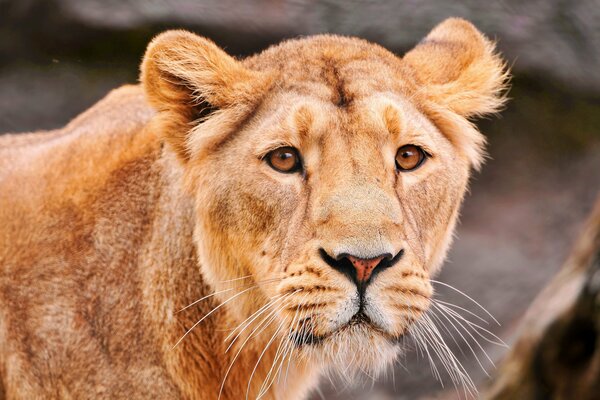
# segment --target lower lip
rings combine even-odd
[[[361,313],[357,313],[344,325],[334,331],[322,336],[317,336],[308,332],[300,333],[300,332],[290,335],[290,338],[297,347],[301,347],[305,345],[315,345],[322,342],[328,338],[345,330],[351,327],[362,325],[376,331],[381,331],[375,326],[374,326],[369,317]]]

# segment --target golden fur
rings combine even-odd
[[[211,42],[182,30],[163,33],[150,43],[142,65],[141,86],[120,87],[62,129],[51,132],[3,136],[0,140],[0,357],[1,390],[6,398],[165,398],[234,399],[259,396],[262,387],[266,399],[300,399],[310,391],[323,370],[383,370],[400,351],[397,341],[428,308],[433,291],[429,279],[445,258],[471,168],[480,166],[484,139],[467,118],[495,112],[501,105],[506,69],[487,40],[467,21],[450,19],[437,26],[421,44],[401,58],[380,47],[359,39],[325,35],[288,41],[242,61],[234,60]],[[369,259],[382,252],[402,253],[398,263],[376,275],[365,293],[367,321],[352,319],[359,306],[355,284],[323,261],[319,248],[331,254],[348,253]],[[270,168],[262,159],[268,151],[281,146],[293,146],[300,150],[305,170],[303,174],[282,174]],[[404,144],[420,145],[432,156],[413,172],[395,172],[395,151]]]

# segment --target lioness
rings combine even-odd
[[[0,363],[2,391],[5,398],[83,398],[304,399],[323,371],[378,373],[391,363],[401,350],[401,338],[425,317],[433,294],[430,277],[438,271],[448,249],[471,169],[481,165],[485,140],[468,119],[494,112],[502,105],[507,72],[492,43],[467,21],[451,18],[440,24],[415,48],[401,58],[376,45],[354,38],[323,35],[287,41],[243,60],[235,60],[210,41],[183,30],[159,34],[149,45],[141,67],[141,86],[120,87],[62,129],[52,132],[2,136],[0,143]]]

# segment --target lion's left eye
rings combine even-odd
[[[396,155],[395,159],[396,165],[397,170],[405,172],[413,170],[419,167],[424,162],[427,157],[425,152],[419,147],[415,145],[406,145],[399,148]]]
[[[291,173],[299,171],[301,168],[301,164],[300,157],[296,148],[291,147],[287,146],[276,149],[272,151],[267,154],[266,159],[267,163],[274,169],[279,172],[286,173]]]

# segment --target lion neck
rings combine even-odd
[[[227,311],[226,304],[194,326],[203,317],[221,305],[215,297],[210,297],[182,311],[178,311],[201,298],[211,295],[213,290],[203,277],[198,260],[198,249],[193,240],[195,218],[191,197],[182,190],[183,169],[180,163],[168,149],[164,149],[156,162],[160,171],[157,183],[160,189],[155,196],[156,206],[149,239],[142,251],[143,291],[146,317],[151,323],[153,333],[161,349],[166,368],[186,396],[190,398],[217,398],[221,392],[221,399],[255,398],[266,381],[274,361],[279,340],[269,342],[272,336],[267,330],[246,342],[242,336],[230,350],[226,352],[228,344],[225,340],[232,329],[243,322]],[[292,362],[286,374],[275,379],[272,386],[261,398],[266,399],[292,399],[301,398],[315,385],[318,374],[317,369],[307,366],[299,367]],[[238,353],[239,348],[245,341],[244,348]],[[188,334],[181,340],[182,336],[192,327]],[[223,379],[227,373],[227,379],[223,385]]]

